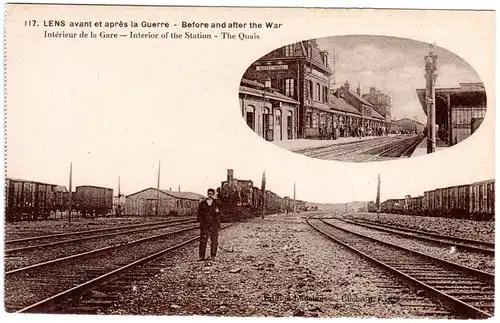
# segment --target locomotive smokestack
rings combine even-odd
[[[230,182],[233,180],[233,169],[228,169],[227,172],[227,181]]]

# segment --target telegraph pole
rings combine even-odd
[[[296,213],[296,182],[294,182],[293,195],[293,213]]]
[[[118,176],[118,191],[117,198],[118,196],[117,210],[117,214],[115,215],[120,216],[121,216],[121,200],[120,183],[120,176]]]
[[[69,182],[69,186],[68,205],[68,222],[71,223],[72,211],[72,172],[72,162],[70,162],[70,169]]]
[[[427,121],[428,129],[427,154],[435,152],[436,148],[436,132],[435,125],[436,121],[435,100],[435,83],[437,76],[437,67],[436,63],[438,56],[433,53],[433,45],[431,45],[430,50],[427,56],[425,56],[425,67],[426,75],[425,73],[426,83],[426,95],[425,99],[428,119]]]
[[[158,216],[159,212],[159,208],[160,192],[160,174],[161,160],[159,161],[158,170],[157,188],[156,206],[155,213],[156,216]]]
[[[380,173],[378,176],[377,194],[376,199],[376,203],[377,217],[379,216],[380,210],[380,184],[381,186]]]
[[[262,198],[262,213],[261,218],[264,219],[265,211],[265,193],[266,181],[265,172],[263,172],[261,188]]]

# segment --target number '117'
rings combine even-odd
[[[36,26],[36,20],[25,20],[25,26]]]

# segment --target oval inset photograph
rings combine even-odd
[[[480,125],[486,113],[486,94],[484,86],[474,69],[459,56],[439,46],[409,39],[384,36],[350,35],[306,40],[280,47],[263,56],[250,65],[241,79],[239,94],[241,113],[247,125],[265,140],[272,142],[277,146],[313,158],[346,162],[366,162],[392,160],[419,156],[435,152],[457,144],[473,134]]]

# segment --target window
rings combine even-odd
[[[284,56],[293,56],[294,54],[294,44],[290,45],[288,45],[284,47]]]
[[[323,88],[323,102],[327,103],[328,101],[328,88],[329,87],[325,86]]]
[[[294,79],[285,79],[285,93],[284,93],[286,96],[293,97],[295,96],[295,84]]]
[[[317,83],[316,86],[316,100],[319,101],[321,100],[321,87],[319,83]]]
[[[306,124],[308,128],[312,128],[313,126],[312,116],[312,112],[307,112],[306,117]]]
[[[319,114],[317,113],[313,113],[312,118],[313,120],[312,124],[312,128],[318,128],[318,122]]]
[[[313,82],[310,80],[308,80],[308,97],[312,99],[313,97]]]

